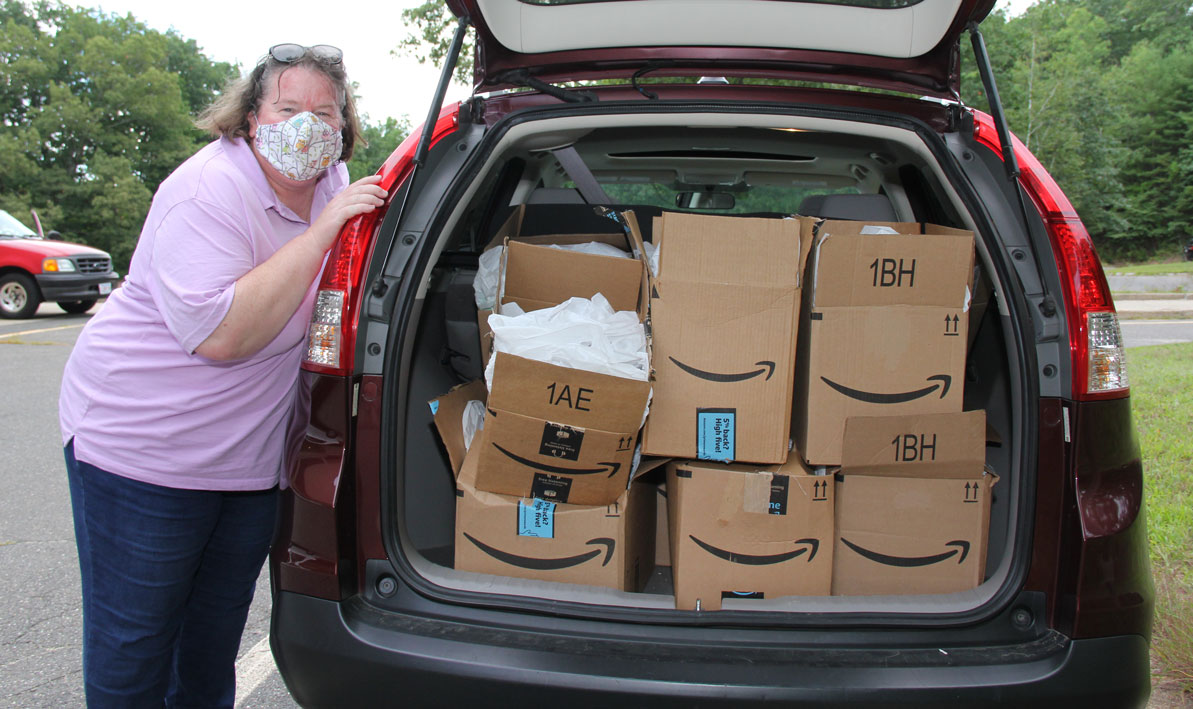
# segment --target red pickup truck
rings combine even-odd
[[[104,251],[79,244],[44,238],[4,211],[0,209],[0,317],[8,319],[31,318],[43,301],[56,302],[67,313],[83,313],[92,308],[98,299],[109,294],[120,278],[112,269],[110,255]]]

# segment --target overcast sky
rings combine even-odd
[[[209,0],[181,3],[148,0],[72,0],[82,6],[96,6],[107,13],[130,14],[154,29],[164,31],[173,28],[184,38],[195,40],[205,55],[214,60],[240,64],[243,71],[252,67],[273,43],[292,42],[308,45],[324,43],[340,47],[345,53],[345,67],[351,79],[359,83],[360,109],[374,122],[407,114],[415,127],[425,119],[438,77],[438,70],[407,57],[396,57],[390,53],[407,33],[401,21],[401,9],[420,5],[422,0],[392,0],[388,3],[291,0],[284,2],[263,2],[259,0]],[[1010,6],[1017,11],[1031,4],[1031,0],[999,0],[998,7]],[[467,97],[468,90],[454,83],[448,94],[449,101]]]

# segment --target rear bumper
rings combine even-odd
[[[920,651],[775,648],[651,644],[616,635],[593,637],[505,628],[381,612],[357,599],[340,603],[280,591],[274,601],[272,641],[275,658],[292,695],[306,708],[390,703],[399,697],[412,706],[512,706],[561,704],[568,707],[737,707],[761,705],[858,707],[1005,706],[1056,706],[1117,707],[1144,706],[1150,685],[1147,640],[1135,635],[1073,641],[1056,634],[1018,646]]]
[[[68,301],[96,300],[109,294],[121,280],[116,272],[109,272],[105,274],[38,274],[36,278],[38,287],[41,292],[43,300],[51,302]]]

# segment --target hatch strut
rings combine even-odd
[[[1019,182],[1020,171],[1014,151],[1011,133],[1008,126],[996,85],[985,43],[977,22],[971,20],[967,26],[973,47],[978,70],[986,92],[992,119],[995,124],[1003,154],[1004,168],[1018,202],[1020,214],[1023,219],[1022,225],[1026,239],[1033,252],[1037,269],[1041,271],[1040,285],[1043,292],[1043,298],[1039,305],[1041,313],[1046,317],[1053,317],[1056,313],[1056,306],[1053,297],[1047,293],[1047,286],[1042,271],[1042,262],[1035,240],[1031,235],[1029,226],[1030,222],[1029,214]]]
[[[395,223],[400,225],[410,196],[414,191],[414,184],[420,168],[424,165],[429,151],[429,147],[439,115],[441,111],[448,87],[452,79],[470,19],[466,14],[460,18],[446,57],[438,84],[412,160],[412,169],[407,188]]]

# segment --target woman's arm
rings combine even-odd
[[[287,243],[272,256],[237,280],[231,306],[219,325],[194,351],[201,356],[220,361],[243,359],[257,353],[276,337],[300,306],[312,282],[319,273],[326,253],[334,243],[342,226],[351,218],[370,212],[382,205],[386,192],[378,184],[379,176],[368,176],[350,185],[330,201],[316,220],[307,230]]]

